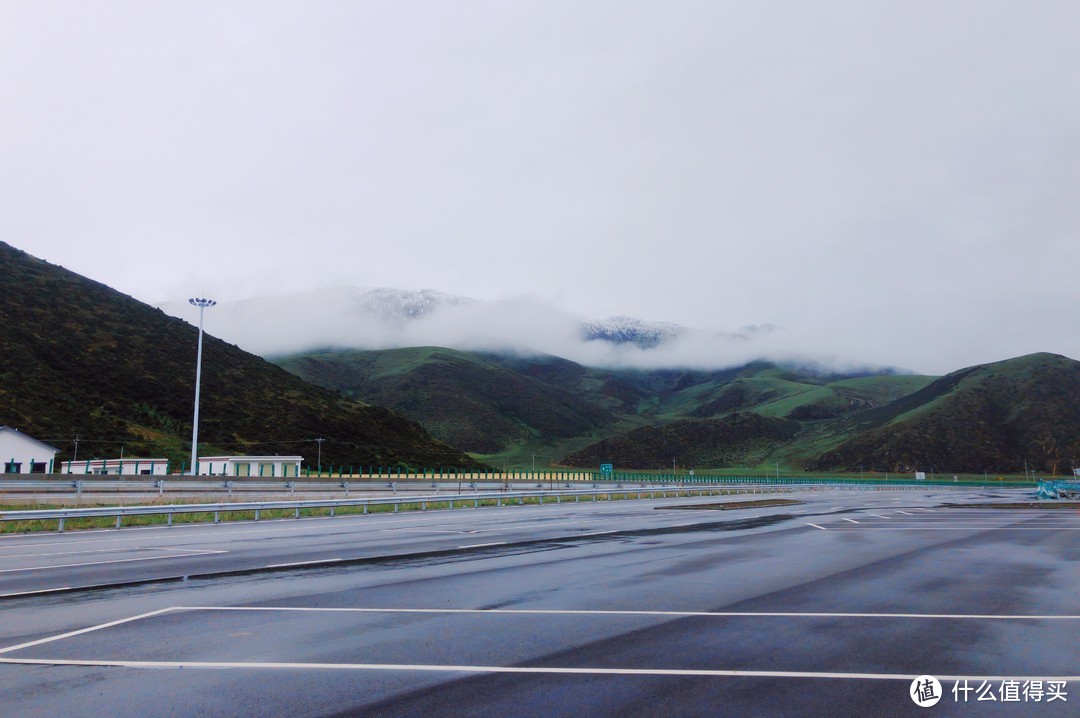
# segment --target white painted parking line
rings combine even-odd
[[[81,635],[148,618],[176,611],[181,609],[177,607],[169,607],[138,615],[61,634],[54,636],[0,649],[0,654],[8,653],[14,651],[45,644]]]
[[[0,658],[0,663],[6,664],[164,669],[196,669],[331,670],[370,671],[375,670],[421,672],[486,673],[569,675],[599,675],[695,677],[732,677],[911,681],[919,676],[914,674],[856,673],[780,671],[707,669],[617,668],[583,667],[537,667],[423,664],[260,663],[251,662],[115,661],[57,659],[22,659]],[[977,681],[1000,682],[1009,680],[1020,681],[1060,681],[1068,683],[1080,680],[1080,676],[1041,676],[937,675],[939,681]]]
[[[773,612],[697,611],[566,609],[408,608],[340,607],[264,606],[177,606],[167,609],[173,611],[200,611],[310,613],[337,613],[382,614],[391,613],[424,614],[539,615],[566,616],[621,616],[754,618],[833,618],[981,620],[1080,620],[1080,614],[943,614],[921,613],[847,612]]]
[[[1080,530],[1080,526],[996,526],[893,526],[864,526],[857,529],[849,527],[841,529],[849,532],[860,531],[941,531],[954,530],[977,531],[1059,531]]]
[[[170,551],[179,555],[173,556],[157,556],[84,562],[67,564],[56,564],[40,566],[0,569],[0,573],[10,573],[69,568],[75,568],[99,565],[157,560],[158,561],[166,560],[170,558],[180,558],[229,553],[225,550],[195,550],[173,549],[160,549],[156,548],[150,550],[161,551]]]

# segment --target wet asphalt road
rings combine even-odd
[[[987,501],[986,493],[813,491],[789,496],[806,501],[801,506],[717,511],[684,511],[658,507],[713,502],[713,498],[516,507],[325,519],[6,537],[0,541],[0,594],[184,576],[209,576],[104,589],[30,595],[0,600],[0,686],[4,716],[374,716],[969,715],[1005,716],[1076,715],[1080,697],[1080,517],[1073,511],[1013,511],[941,508],[943,502]],[[1006,679],[1047,681],[1065,678],[1066,700],[979,701],[950,691],[960,680],[1002,696]],[[908,696],[911,678],[923,674],[939,676],[946,696],[933,708],[918,708]],[[1008,491],[993,493],[989,500],[1017,500]],[[310,561],[327,562],[292,568],[281,564]]]

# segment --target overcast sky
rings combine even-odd
[[[626,314],[722,332],[768,322],[807,354],[904,366],[930,374],[1042,350],[1080,357],[1080,5],[1074,0],[723,2],[603,0],[367,2],[0,0],[0,239],[151,303],[201,294],[227,300],[335,285],[434,289],[481,299],[530,299],[587,317]]]

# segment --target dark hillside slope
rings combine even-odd
[[[189,459],[197,336],[197,328],[107,287],[0,243],[0,424],[12,426],[65,450],[60,459],[69,459],[75,433],[81,436],[79,457],[129,455],[168,456],[176,460]],[[383,408],[362,405],[305,382],[270,363],[208,335],[204,343],[202,398],[200,410],[200,444],[205,450],[260,454],[301,454],[314,464],[316,438],[323,437],[323,464],[464,466],[476,463],[461,452],[433,439],[416,423]],[[213,309],[207,311],[207,328],[212,331]]]
[[[868,469],[897,471],[980,472],[984,471],[1015,472],[1027,467],[1048,474],[1068,473],[1080,453],[1080,363],[1064,356],[1042,353],[964,369],[945,376],[924,388],[885,406],[865,412],[854,419],[849,430],[855,435],[812,463],[812,468],[824,469],[862,465]]]
[[[374,352],[358,351],[303,355],[277,360],[282,367],[316,384],[341,391],[351,397],[393,408],[416,420],[438,438],[466,450],[484,454],[495,453],[506,446],[538,436],[553,439],[593,435],[617,421],[608,411],[566,390],[549,385],[487,361],[484,357],[442,348],[425,347]]]
[[[791,441],[800,430],[798,422],[743,412],[720,419],[684,420],[661,426],[642,427],[598,442],[565,457],[563,463],[574,466],[595,467],[603,463],[612,463],[621,469],[668,469],[674,459],[678,467],[720,467],[756,464],[779,446]]]

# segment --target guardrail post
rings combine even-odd
[[[215,510],[214,515],[214,522],[215,524],[220,523],[220,512]]]
[[[156,488],[158,489],[159,495],[163,495],[164,487],[164,480],[157,480],[155,483]]]
[[[295,483],[291,481],[287,482],[286,483],[286,487],[289,491],[291,495],[295,493]]]
[[[297,507],[294,510],[294,518],[299,519],[300,517],[300,509],[301,508]]]
[[[231,496],[233,492],[233,483],[231,480],[225,482],[225,486],[229,495]]]
[[[82,485],[83,483],[81,479],[75,481],[75,485],[77,496],[81,497],[82,493]]]
[[[260,509],[255,509],[254,512],[254,520],[259,522],[260,518]]]
[[[168,513],[167,516],[167,526],[172,526],[173,524],[173,517],[174,517],[173,513]]]
[[[64,518],[60,518],[58,524],[58,532],[62,533],[64,530],[65,520]]]
[[[118,514],[116,517],[115,527],[118,529],[121,528],[121,524],[122,516]]]

